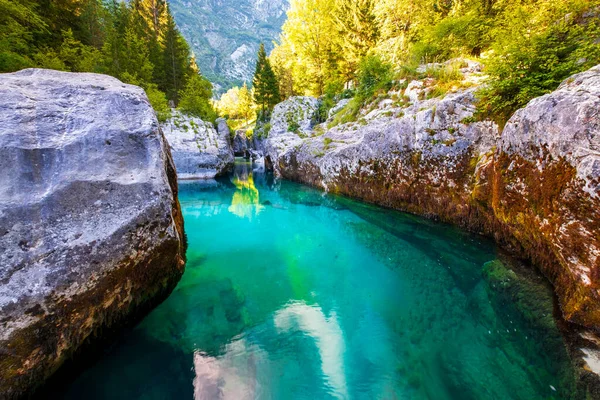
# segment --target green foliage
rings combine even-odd
[[[279,84],[268,58],[263,44],[261,43],[258,54],[258,58],[255,72],[253,80],[254,98],[256,104],[260,106],[263,118],[266,112],[272,110],[275,105],[280,102]]]
[[[338,125],[356,121],[360,112],[363,102],[357,97],[355,97],[341,110],[334,116],[332,122],[328,124],[328,128],[334,127]]]
[[[127,83],[139,85],[145,89],[160,118],[168,114],[167,99],[177,103],[179,94],[186,85],[188,78],[198,72],[195,62],[190,56],[189,47],[179,32],[165,0],[132,0],[127,2],[95,0],[0,0],[0,72],[10,72],[29,67],[38,67],[77,72],[96,72],[112,75]]]
[[[252,93],[247,86],[245,82],[242,87],[235,87],[225,92],[216,103],[219,115],[233,121],[237,129],[248,125],[252,122],[255,111],[255,106]]]
[[[207,121],[213,122],[217,119],[217,114],[210,101],[212,94],[212,84],[200,75],[196,74],[189,79],[187,85],[181,93],[180,95],[181,99],[178,107],[184,112],[201,118]]]
[[[9,71],[14,71],[31,66],[33,65],[31,48],[33,43],[33,35],[46,32],[46,25],[42,18],[34,10],[35,3],[31,1],[17,0],[0,0],[0,71],[4,72]]]
[[[391,65],[385,62],[377,55],[369,55],[361,60],[357,74],[358,87],[357,85],[357,97],[363,101],[368,99],[373,96],[376,91],[380,89],[388,90],[391,88],[392,76],[393,78]]]
[[[193,69],[190,65],[190,51],[187,43],[176,27],[174,19],[170,13],[168,13],[165,28],[164,40],[165,46],[163,55],[164,69],[164,75],[163,88],[167,94],[168,98],[173,100],[178,103],[180,90],[185,87],[189,76],[194,73]]]
[[[553,91],[564,79],[577,72],[583,71],[600,62],[600,45],[597,40],[600,36],[600,25],[597,17],[584,16],[590,12],[588,7],[582,7],[567,17],[552,22],[547,29],[528,36],[520,36],[511,40],[498,43],[495,54],[488,62],[487,71],[490,76],[488,87],[480,92],[479,116],[495,119],[502,127],[516,110],[526,105],[531,99]]]
[[[159,121],[164,122],[171,117],[172,114],[168,102],[166,95],[161,91],[157,87],[155,84],[149,84],[145,89],[147,95],[151,105],[156,112]]]
[[[320,96],[322,100],[318,120],[323,121],[327,111],[344,90],[355,86],[358,100],[337,115],[336,123],[355,119],[361,106],[376,94],[389,88],[393,79],[414,79],[433,78],[436,82],[427,96],[436,97],[466,85],[460,72],[461,64],[448,64],[442,68],[429,68],[425,73],[416,71],[419,64],[442,63],[453,58],[480,57],[490,78],[488,87],[481,94],[480,116],[493,118],[502,123],[517,109],[535,97],[553,90],[568,76],[600,63],[600,0],[528,0],[518,1],[496,0],[291,0],[280,43],[271,54],[279,75],[293,82],[293,92]]]
[[[443,19],[424,34],[424,37],[413,45],[411,57],[413,61],[422,63],[442,61],[461,55],[479,56],[483,49],[488,48],[491,43],[491,36],[490,31],[492,26],[490,20],[480,15],[474,10],[469,10],[464,14],[460,14],[449,16]]]
[[[374,11],[376,0],[339,0],[333,16],[335,24],[339,32],[344,32],[344,40],[339,43],[341,49],[344,55],[340,64],[342,74],[348,78],[352,78],[355,72],[357,67],[367,55],[371,49],[375,47],[380,36],[380,28]]]
[[[279,94],[279,84],[267,55],[264,44],[261,43],[258,52],[258,59],[256,62],[256,68],[252,82],[254,91],[254,100],[260,107],[262,117],[265,117],[274,106],[282,100]]]
[[[267,139],[269,136],[271,128],[271,124],[270,123],[267,123],[263,124],[257,124],[257,126],[253,132],[259,139]]]

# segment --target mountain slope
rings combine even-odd
[[[260,42],[264,42],[268,52],[273,47],[272,41],[278,38],[281,26],[286,18],[285,12],[288,6],[288,0],[170,0],[171,7],[179,28],[190,44],[203,74],[214,84],[216,92],[221,92],[235,85],[239,85],[245,81],[251,81],[255,66],[256,56]]]

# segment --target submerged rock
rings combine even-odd
[[[170,145],[179,179],[211,179],[229,172],[233,168],[234,160],[234,155],[230,140],[230,132],[224,119],[217,120],[217,129],[212,123],[206,122],[198,118],[186,115],[176,111],[171,119],[162,124],[162,129]]]
[[[566,80],[556,92],[534,100],[511,119],[501,135],[497,126],[491,121],[473,122],[476,87],[457,90],[440,98],[430,99],[432,80],[409,82],[404,92],[391,94],[390,101],[380,101],[373,107],[362,111],[357,121],[329,128],[321,124],[311,131],[294,132],[277,130],[267,141],[269,165],[280,176],[381,205],[450,222],[471,230],[495,237],[498,243],[533,261],[553,283],[566,319],[600,331],[600,152],[600,66]],[[471,79],[473,73],[469,68],[464,77]]]
[[[0,191],[0,398],[10,398],[28,395],[85,345],[133,320],[167,297],[183,273],[185,247],[182,216],[177,198],[177,181],[170,153],[153,111],[143,90],[104,75],[68,73],[30,68],[17,73],[0,75]]]

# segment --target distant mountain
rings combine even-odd
[[[260,42],[264,42],[268,52],[273,48],[272,42],[279,37],[281,26],[285,22],[288,0],[170,0],[171,9],[182,33],[190,44],[202,72],[214,85],[217,92],[222,92],[235,85],[240,85],[245,81],[250,82],[254,72],[256,56]]]

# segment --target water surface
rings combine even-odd
[[[290,182],[275,183],[263,174],[252,174],[250,165],[239,163],[232,178],[220,182],[182,183],[180,196],[189,244],[187,271],[173,295],[65,390],[64,398],[81,399],[434,399],[557,399],[577,397],[573,377],[562,338],[552,319],[552,298],[545,283],[537,276],[522,277],[498,263],[493,243],[451,227],[327,194]]]

